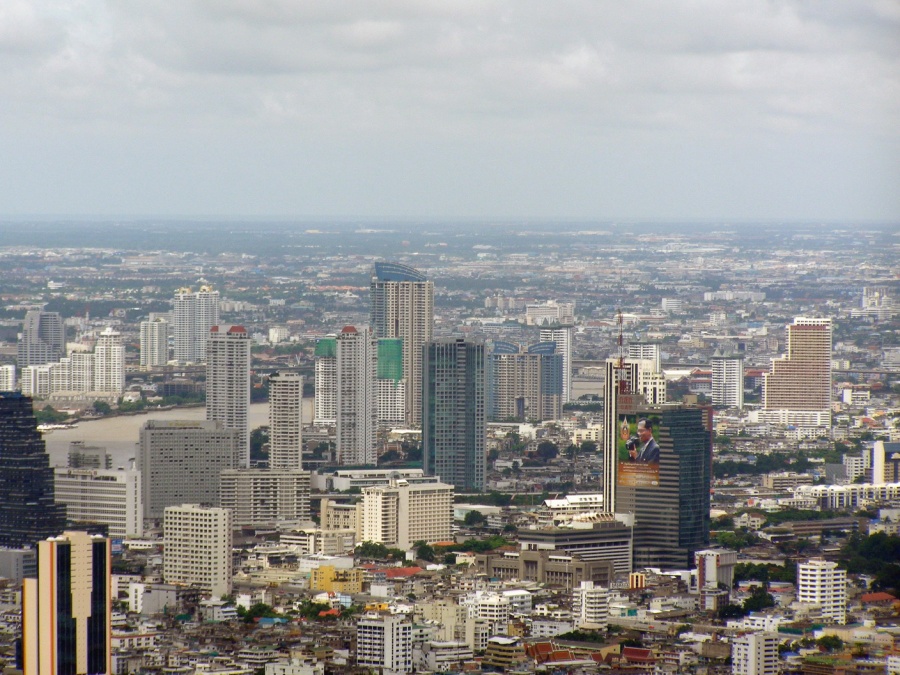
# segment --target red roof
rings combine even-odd
[[[386,568],[385,573],[386,577],[389,579],[401,578],[411,576],[423,571],[422,567],[415,566],[410,567],[396,568]]]
[[[656,659],[654,658],[650,649],[631,647],[626,646],[622,648],[622,655],[628,662],[645,662],[643,663],[655,662]]]
[[[885,592],[876,592],[872,593],[864,594],[861,597],[861,602],[864,604],[872,603],[891,602],[898,600],[895,596]]]
[[[334,608],[333,609],[320,611],[318,615],[320,617],[340,616],[340,611]]]
[[[341,330],[341,334],[354,334],[358,332],[354,326],[348,325]]]

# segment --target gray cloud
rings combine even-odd
[[[897,183],[900,4],[884,0],[850,2],[665,0],[540,2],[533,0],[460,1],[206,0],[60,3],[52,0],[5,0],[0,11],[0,139],[12,154],[0,170],[0,212],[314,213],[327,214],[520,215],[696,217],[898,217]],[[92,169],[76,177],[62,168],[69,158]],[[264,196],[239,198],[249,180]],[[285,190],[290,174],[299,184]]]

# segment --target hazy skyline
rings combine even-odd
[[[357,2],[267,0],[70,2],[5,0],[0,10],[0,215],[181,215],[401,218],[507,218],[894,221],[900,218],[900,3],[891,0],[799,2],[583,2],[388,0]]]

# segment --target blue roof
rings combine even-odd
[[[375,263],[375,277],[381,281],[404,281],[419,282],[426,281],[425,275],[418,270],[409,266],[398,263],[385,262]]]
[[[547,355],[555,354],[557,346],[555,342],[539,342],[528,347],[528,353],[535,353]]]
[[[492,353],[497,354],[518,354],[519,350],[518,346],[512,343],[504,341],[494,341],[493,346]]]

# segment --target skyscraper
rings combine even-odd
[[[513,418],[524,420],[552,420],[561,418],[563,401],[563,374],[562,355],[556,353],[556,344],[552,342],[537,343],[523,350],[511,343],[495,341],[487,358],[487,418],[493,421],[501,421]]]
[[[389,427],[404,424],[406,417],[406,381],[403,377],[403,365],[402,340],[398,338],[380,338],[378,342],[377,350],[376,395],[378,407],[378,423],[385,427]]]
[[[140,364],[142,368],[149,368],[166,365],[169,359],[168,352],[168,336],[169,324],[165,320],[157,319],[153,321],[144,321],[140,323]]]
[[[50,466],[43,439],[37,427],[30,398],[13,392],[0,393],[0,546],[20,547],[58,534],[65,528],[66,516],[64,505],[55,503],[54,496],[53,470]]]
[[[38,577],[24,579],[22,599],[22,662],[24,675],[48,675],[95,674],[112,672],[111,651],[110,541],[104,537],[76,531],[66,531],[60,535],[39,542],[37,554]]]
[[[302,412],[303,378],[299,373],[282,371],[272,375],[269,380],[269,469],[302,469]]]
[[[553,342],[556,346],[556,352],[562,356],[562,395],[564,403],[570,401],[572,397],[572,356],[574,327],[570,325],[558,325],[540,328],[540,342]]]
[[[660,406],[638,405],[632,408],[621,405],[617,429],[647,428],[651,433],[651,442],[656,446],[657,460],[648,462],[639,455],[634,459],[617,458],[620,464],[616,489],[616,512],[634,515],[634,568],[657,567],[664,569],[684,569],[692,566],[695,552],[706,548],[709,544],[712,441],[710,409],[669,404]],[[638,443],[647,444],[642,437]]]
[[[17,345],[17,363],[20,369],[28,366],[39,365],[58,361],[65,355],[65,328],[60,314],[56,312],[48,312],[33,310],[27,312],[24,321],[22,333]]]
[[[712,371],[712,399],[713,405],[735,408],[743,408],[744,380],[743,359],[739,357],[713,357],[711,361]]]
[[[163,532],[164,543],[163,566],[163,575],[165,583],[195,585],[215,598],[230,594],[232,589],[232,546],[233,536],[231,511],[225,508],[205,507],[195,504],[178,505],[165,508]]]
[[[457,490],[482,490],[484,486],[486,461],[485,448],[486,424],[485,397],[485,346],[460,339],[444,339],[428,343],[424,349],[422,393],[423,409],[422,421],[424,470],[426,474],[440,476],[444,482],[454,485]]]
[[[832,354],[832,323],[830,319],[797,317],[792,324],[787,326],[787,353],[772,361],[770,371],[764,374],[763,393],[763,406],[766,411],[783,410],[788,411],[787,423],[792,423],[791,413],[817,413],[821,425],[830,424],[830,411],[832,396],[831,358]]]
[[[376,446],[377,409],[376,392],[377,344],[366,328],[359,332],[354,326],[345,326],[336,339],[337,394],[336,399],[336,448],[338,463],[342,465],[374,465],[376,461]]]
[[[632,406],[638,403],[662,404],[666,402],[666,385],[664,375],[654,370],[656,361],[639,359],[623,359],[620,368],[619,359],[609,358],[606,362],[604,391],[603,436],[602,450],[603,454],[603,471],[602,480],[604,500],[604,511],[608,513],[616,513],[616,492],[618,461],[617,448],[618,416],[622,402]]]
[[[332,334],[317,341],[314,353],[315,369],[315,378],[314,425],[334,425],[336,420],[337,378],[336,351],[336,339]]]
[[[248,419],[250,400],[250,372],[251,360],[249,335],[243,326],[233,325],[212,326],[209,332],[206,354],[206,420],[211,421],[219,421],[228,429],[235,429],[238,433],[238,446],[241,457],[238,467],[249,467],[249,434]]]
[[[121,334],[108,326],[99,336],[94,351],[94,391],[107,392],[117,394],[124,392],[125,384],[125,348],[121,338]]]
[[[202,286],[195,293],[188,288],[179,289],[174,296],[172,314],[174,338],[174,360],[183,363],[195,363],[204,361],[206,357],[207,338],[211,328],[219,323],[219,293],[208,286]]]
[[[434,310],[434,286],[420,271],[405,265],[394,263],[376,263],[370,289],[370,326],[376,338],[402,338],[403,360],[403,376],[406,381],[406,416],[408,424],[417,426],[421,424],[422,348],[433,336]]]

